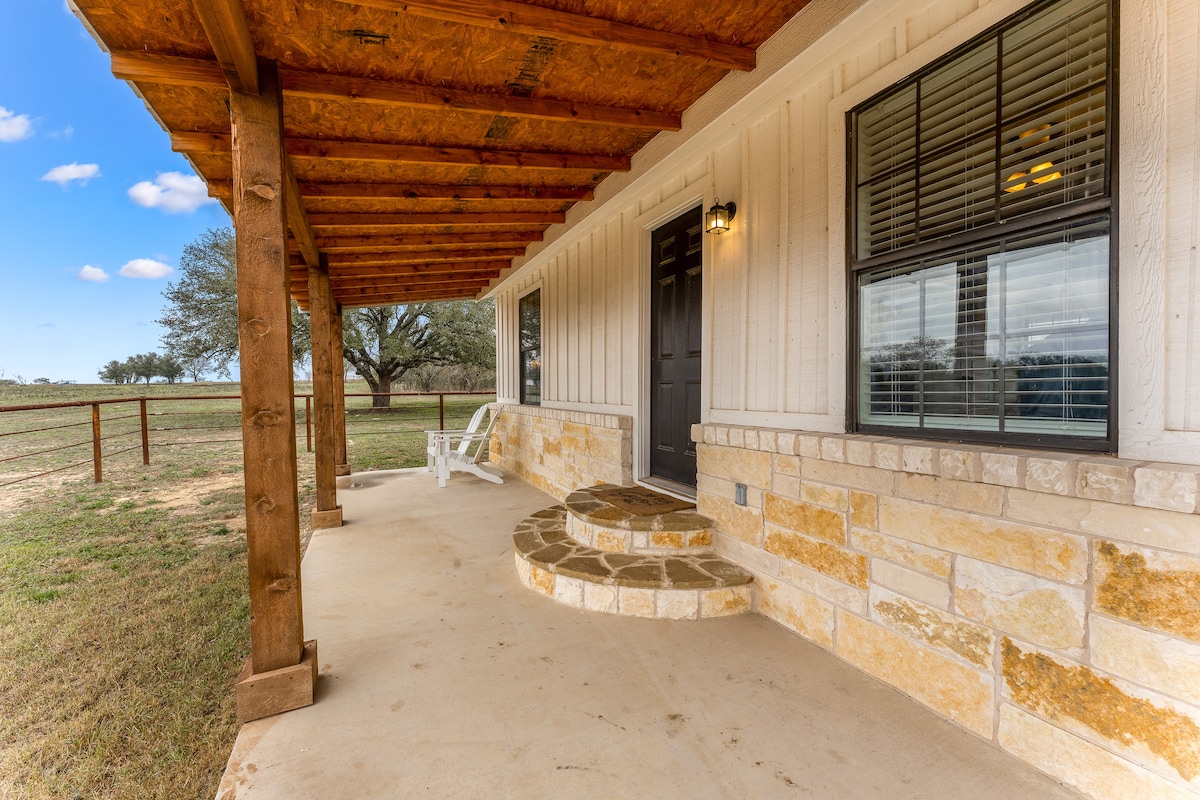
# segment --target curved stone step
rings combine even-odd
[[[664,553],[701,553],[711,549],[713,521],[697,512],[695,507],[663,513],[637,516],[598,497],[592,492],[620,488],[613,485],[604,484],[571,493],[563,503],[567,510],[566,533],[578,542],[604,552],[649,554]]]
[[[602,551],[573,540],[566,532],[567,508],[560,505],[536,513],[518,524],[513,535],[518,576],[525,585],[564,604],[581,609],[629,616],[674,619],[700,619],[740,614],[751,610],[753,577],[748,572],[712,553],[634,554]]]

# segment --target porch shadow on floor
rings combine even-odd
[[[424,469],[357,474],[339,481],[346,526],[315,532],[303,564],[306,637],[319,639],[320,669],[316,705],[243,726],[218,793],[219,800],[281,798],[521,798],[784,798],[922,800],[941,798],[1066,800],[1080,797],[757,614],[689,623],[617,617],[571,609],[520,586],[513,564],[512,531],[518,520],[556,501],[510,475],[502,487],[456,473],[444,490]]]

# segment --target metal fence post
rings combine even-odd
[[[313,443],[311,414],[312,396],[313,395],[309,394],[305,396],[305,415],[306,437],[306,445],[308,453],[313,451]]]
[[[102,461],[101,442],[100,409],[99,403],[92,403],[92,433],[94,477],[94,482],[99,484],[102,480]]]
[[[145,398],[139,400],[140,409],[141,437],[143,465],[150,465],[150,459],[147,410],[147,402]]]

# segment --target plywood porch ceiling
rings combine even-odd
[[[257,92],[257,58],[277,61],[284,95],[284,139],[299,200],[288,207],[293,297],[308,306],[307,265],[326,255],[334,297],[346,307],[474,297],[576,202],[587,200],[606,175],[629,169],[630,158],[659,131],[679,129],[681,114],[731,69],[752,70],[755,49],[803,7],[809,0],[707,0],[555,0],[538,4],[481,0],[354,0],[76,0],[80,12],[111,56],[115,76],[131,81],[217,198],[233,210],[229,88]]]

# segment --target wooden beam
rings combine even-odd
[[[439,275],[460,273],[472,271],[499,271],[510,267],[509,261],[484,261],[480,262],[459,262],[424,264],[406,264],[387,266],[378,265],[352,266],[342,268],[330,267],[330,274],[333,279],[360,277]],[[306,267],[292,269],[290,279],[293,286],[302,287],[305,281]]]
[[[348,309],[430,302],[442,302],[460,300],[472,300],[478,297],[478,291],[447,291],[447,292],[415,296],[407,295],[398,296],[376,295],[338,299],[342,306]]]
[[[335,471],[338,476],[350,475],[351,469],[348,460],[345,411],[345,384],[344,347],[344,316],[341,304],[335,301],[331,344],[334,382],[335,420]]]
[[[309,216],[309,221],[313,228],[370,227],[400,227],[456,225],[482,226],[516,224],[528,224],[543,225],[565,222],[565,214],[561,212],[448,212],[444,213],[412,213],[408,214],[366,213],[317,213]]]
[[[252,95],[259,93],[259,72],[254,42],[245,15],[241,0],[193,0],[193,5],[216,56],[217,61],[231,89]]]
[[[500,276],[500,269],[451,272],[440,274],[409,275],[341,276],[330,278],[330,286],[338,290],[346,288],[377,288],[383,286],[406,287],[410,288],[479,282],[484,283]],[[303,297],[312,297],[312,289],[310,285],[305,295],[305,281],[293,279],[290,288],[294,294]]]
[[[336,479],[336,448],[333,347],[332,343],[335,312],[330,280],[325,263],[307,266],[306,276],[310,299],[311,342],[314,438],[314,464],[315,504],[311,515],[313,529],[340,527],[342,523],[342,511],[337,502]]]
[[[511,258],[524,255],[525,249],[521,247],[505,248],[448,250],[422,250],[402,252],[382,252],[327,255],[327,262],[334,271],[339,267],[354,265],[412,264],[472,261],[486,259]],[[303,260],[293,256],[290,263],[293,267],[305,265]]]
[[[597,105],[560,100],[470,91],[418,84],[286,69],[281,71],[285,97],[355,102],[427,109],[447,109],[473,113],[657,131],[681,129],[681,115],[669,112]],[[207,87],[225,87],[225,78],[216,62],[135,51],[116,51],[110,56],[114,77],[136,82]]]
[[[434,247],[458,247],[472,245],[520,245],[543,241],[542,230],[530,229],[521,231],[453,233],[399,233],[374,236],[352,235],[341,235],[317,238],[318,247],[325,252],[378,252],[394,249],[398,250]]]
[[[386,289],[380,290],[358,289],[335,290],[335,297],[344,305],[391,305],[453,299],[474,298],[483,286],[465,284],[436,287],[425,287],[410,289]]]
[[[390,184],[386,183],[341,183],[299,182],[300,195],[305,198],[318,199],[386,200],[391,199],[416,200],[494,200],[543,202],[548,201],[584,201],[594,199],[594,190],[588,187],[566,186],[507,185]],[[209,196],[225,199],[232,198],[232,183],[227,181],[208,181]]]
[[[231,91],[230,114],[237,137],[233,151],[235,186],[233,209],[237,240],[237,285],[242,414],[251,640],[250,675],[238,683],[239,705],[262,717],[313,702],[312,684],[302,696],[280,690],[267,674],[300,666],[304,650],[293,376],[285,216],[281,97],[275,63],[264,61],[259,67],[259,95]],[[309,673],[296,671],[302,680]]]
[[[630,157],[623,156],[515,151],[317,139],[289,138],[285,142],[288,153],[294,158],[302,158],[378,162],[462,165],[525,169],[569,169],[614,172],[629,171]],[[173,132],[170,136],[173,151],[189,154],[226,154],[230,148],[230,134],[221,132]]]
[[[292,236],[297,243],[301,253],[309,267],[319,267],[319,255],[314,233],[307,215],[290,158],[285,155],[285,199],[288,223]]]
[[[525,3],[502,0],[347,0],[355,4],[475,26],[529,35],[542,36],[594,46],[644,53],[660,57],[677,57],[721,68],[749,71],[755,67],[755,51],[751,48],[717,42]]]

